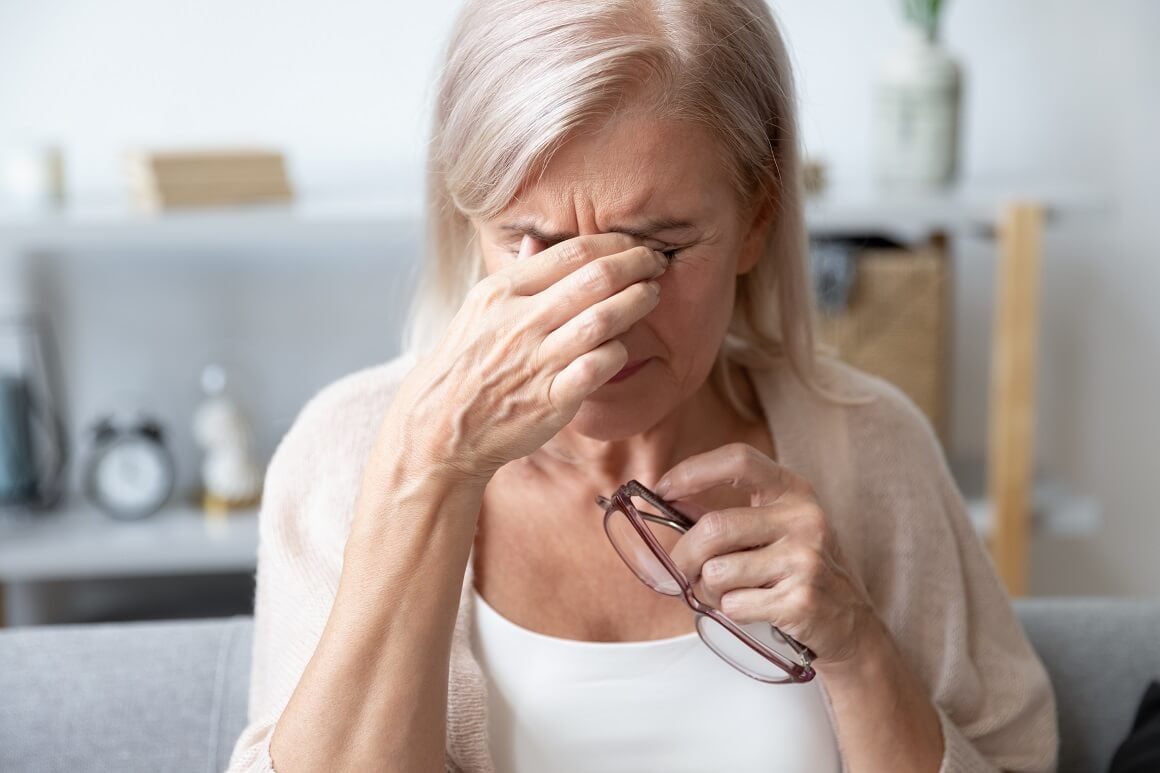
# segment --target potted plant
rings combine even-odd
[[[943,0],[903,0],[903,11],[907,22],[927,31],[931,40],[937,37],[939,17],[944,4]]]
[[[954,182],[957,172],[962,74],[959,64],[942,45],[939,38],[939,24],[945,4],[944,0],[901,0],[904,20],[900,42],[883,60],[875,87],[874,100],[874,154],[876,177],[880,183],[890,188],[920,190],[945,187]]]

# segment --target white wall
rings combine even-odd
[[[1020,0],[950,0],[944,37],[968,65],[963,165],[968,179],[1076,180],[1110,195],[1114,212],[1058,224],[1049,237],[1043,301],[1040,464],[1102,499],[1107,527],[1093,540],[1037,540],[1033,588],[1039,592],[1160,594],[1160,509],[1152,488],[1160,473],[1160,411],[1154,403],[1160,376],[1160,307],[1150,298],[1160,281],[1153,225],[1160,171],[1154,137],[1160,136],[1160,5],[1150,0]],[[132,143],[171,145],[245,141],[278,145],[288,150],[297,183],[308,192],[418,188],[432,76],[458,0],[425,2],[181,1],[0,0],[0,149],[26,139],[57,139],[67,151],[70,186],[79,200],[121,195],[119,151]],[[277,335],[269,320],[298,308],[290,298],[314,305],[316,322],[298,318],[296,336],[321,336],[322,319],[351,341],[369,325],[391,325],[367,277],[382,278],[384,298],[401,291],[383,274],[336,262],[319,294],[320,276],[305,269],[290,272],[273,287],[255,276],[223,297],[214,280],[150,273],[154,296],[181,299],[176,313],[163,301],[141,302],[139,315],[167,313],[191,351],[233,351],[225,341],[248,340],[247,356],[262,357],[266,383],[284,385],[275,408],[258,410],[266,450],[284,428],[286,412],[320,382],[393,349],[395,343],[353,343],[345,354],[314,347],[296,363],[292,345],[272,356],[252,326]],[[886,0],[783,0],[773,3],[785,26],[800,77],[804,128],[810,151],[829,160],[835,180],[860,180],[869,170],[869,90],[875,64],[892,39],[897,3]],[[983,444],[993,258],[990,243],[968,238],[959,243],[953,441],[958,454],[978,453]],[[133,369],[109,372],[98,365],[127,355],[99,352],[99,336],[82,319],[71,337],[79,392],[131,387]],[[63,259],[55,293],[98,315],[101,304],[85,293],[94,277]],[[225,310],[217,323],[202,326],[188,282],[196,282],[196,299]],[[189,392],[167,409],[179,420],[196,396]],[[220,319],[247,319],[252,328],[226,333]]]

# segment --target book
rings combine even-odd
[[[154,212],[179,208],[228,206],[250,204],[287,203],[294,197],[282,154],[276,151],[253,149],[227,150],[152,151],[138,150],[127,153],[128,178],[134,205],[145,211]]]

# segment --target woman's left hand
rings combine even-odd
[[[872,651],[886,631],[861,580],[846,567],[837,539],[809,483],[750,445],[737,442],[685,459],[663,475],[654,491],[698,522],[675,543],[671,556],[693,584],[698,599],[718,609],[739,624],[767,620],[814,651],[818,670],[854,662],[861,651]],[[682,508],[679,500],[720,485],[727,485],[750,493],[750,506],[700,512],[701,507]]]

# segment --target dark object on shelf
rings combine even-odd
[[[873,235],[841,237],[819,237],[810,240],[810,267],[818,310],[825,315],[834,316],[845,313],[857,271],[857,257],[861,252],[869,250],[904,250],[904,245],[885,237]]]
[[[85,464],[83,491],[88,500],[113,518],[128,520],[145,518],[157,512],[170,498],[175,484],[175,462],[165,440],[165,433],[159,421],[145,415],[136,415],[126,419],[109,416],[101,418],[93,427],[93,445]]]
[[[840,314],[846,310],[850,288],[853,284],[855,268],[855,258],[858,248],[848,242],[835,240],[819,240],[813,243],[811,251],[811,266],[818,309],[821,313],[829,315]]]
[[[59,360],[49,320],[42,314],[30,313],[0,320],[0,334],[14,334],[21,364],[15,366],[0,362],[0,505],[40,510],[49,509],[58,503],[63,493],[68,455],[68,440],[61,408],[62,403],[59,373]]]
[[[950,316],[950,273],[945,252],[937,243],[907,247],[889,239],[869,236],[815,241],[813,247],[813,276],[818,308],[817,331],[819,341],[841,360],[896,385],[922,410],[942,440],[946,441]]]

